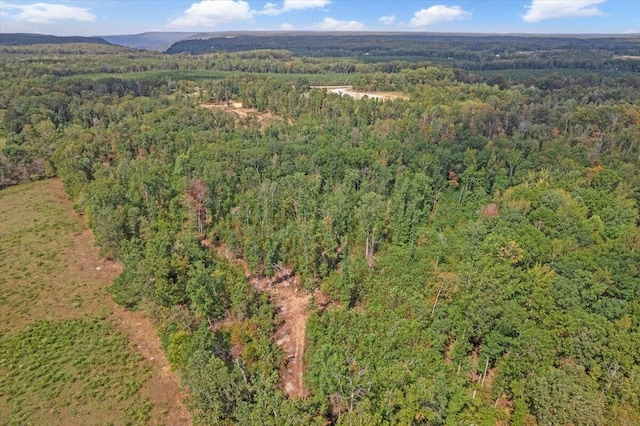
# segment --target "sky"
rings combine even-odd
[[[379,0],[216,0],[189,1],[177,0],[30,0],[0,0],[0,32],[25,32],[60,35],[105,35],[134,34],[149,31],[174,31],[197,32],[239,30],[324,31],[408,31],[486,33],[617,33],[640,34],[640,0],[464,0],[459,1]]]

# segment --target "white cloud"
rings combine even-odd
[[[283,5],[283,10],[286,11],[300,10],[318,8],[322,8],[326,6],[331,3],[331,0],[284,0]]]
[[[322,21],[312,26],[311,29],[315,30],[324,31],[361,31],[366,30],[366,26],[358,21],[341,21],[328,17]]]
[[[410,22],[409,25],[413,27],[425,27],[436,24],[440,24],[468,18],[471,16],[471,12],[465,11],[459,6],[453,6],[449,7],[444,5],[435,5],[426,9],[422,9],[416,12]]]
[[[267,3],[263,8],[263,10],[259,12],[261,14],[271,16],[279,15],[283,11],[280,9],[278,9],[276,5],[272,3]]]
[[[14,20],[27,23],[40,24],[52,24],[57,21],[74,20],[84,22],[94,22],[96,18],[95,14],[90,13],[88,9],[57,4],[40,3],[26,4],[13,4],[2,2],[2,16],[7,16]],[[10,10],[17,12],[11,14]]]
[[[383,16],[379,18],[379,21],[384,24],[387,25],[391,25],[395,23],[396,19],[395,15],[391,15],[387,16]]]
[[[184,11],[183,15],[171,21],[167,25],[168,28],[212,27],[220,23],[224,23],[251,20],[256,12],[251,9],[248,2],[241,0],[203,0],[198,3],[193,3],[189,8]]]
[[[287,31],[291,31],[295,30],[295,28],[292,24],[286,23],[282,23],[280,26],[280,30]]]
[[[259,13],[264,15],[275,16],[285,12],[296,11],[301,10],[322,8],[331,3],[331,0],[283,0],[282,8],[278,9],[277,5],[273,3],[267,3]]]
[[[526,6],[528,10],[526,14],[522,16],[523,21],[533,23],[545,20],[554,19],[578,17],[585,17],[602,16],[605,14],[595,6],[604,2],[607,0],[532,0],[531,5]]]

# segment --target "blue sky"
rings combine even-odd
[[[91,1],[45,0],[0,0],[0,32],[32,32],[60,35],[101,35],[130,34],[148,31],[298,30],[339,31],[417,31],[440,32],[518,33],[640,33],[640,0],[469,0],[463,1],[371,0],[225,0],[184,1],[180,0],[95,0]]]

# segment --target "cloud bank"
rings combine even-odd
[[[426,9],[422,9],[416,12],[410,22],[409,25],[417,28],[424,27],[451,22],[451,21],[465,19],[471,17],[471,12],[463,10],[460,6],[455,6],[435,5]]]
[[[35,24],[52,24],[59,21],[72,20],[83,22],[95,22],[96,16],[88,11],[89,9],[58,4],[39,3],[25,4],[15,4],[2,2],[2,15],[14,20],[21,22]]]
[[[395,23],[396,19],[395,15],[390,15],[386,16],[383,16],[379,18],[379,22],[380,22],[386,25],[392,25]]]
[[[327,17],[322,21],[312,26],[311,29],[321,31],[362,31],[367,29],[365,25],[358,21],[342,21]]]
[[[283,10],[286,11],[300,10],[318,8],[322,8],[326,6],[331,3],[331,0],[284,0],[283,5]]]
[[[331,3],[331,0],[284,0],[280,8],[275,4],[270,2],[266,4],[259,14],[265,15],[274,16],[287,12],[304,10],[309,9],[317,9],[322,8]]]
[[[168,28],[178,28],[213,27],[221,23],[225,23],[251,20],[256,12],[252,10],[248,2],[241,0],[204,0],[198,3],[193,3],[189,8],[185,10],[181,16],[171,21],[167,25]]]
[[[522,16],[523,21],[531,23],[536,23],[544,20],[568,18],[602,16],[605,14],[595,6],[604,2],[607,0],[532,0],[531,6],[526,6],[528,10],[526,14]]]

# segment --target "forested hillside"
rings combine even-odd
[[[57,175],[93,230],[104,257],[120,259],[125,269],[111,287],[115,301],[132,309],[143,309],[156,319],[167,355],[189,391],[192,413],[201,424],[392,424],[635,425],[640,423],[640,190],[640,77],[623,71],[595,73],[583,68],[574,74],[529,74],[516,81],[423,62],[365,62],[352,58],[307,58],[281,51],[222,53],[193,57],[131,52],[35,53],[15,49],[1,57],[0,99],[7,142],[0,159],[2,185]],[[283,271],[294,273],[300,294],[310,294],[304,361],[304,398],[289,397],[281,378],[290,362],[274,337],[284,314],[268,296],[252,285],[254,279],[267,279],[269,288],[281,285]],[[311,78],[353,84],[357,89],[401,92],[407,96],[384,102],[366,97],[360,100],[310,87]],[[182,78],[197,70],[197,82]],[[74,77],[53,78],[55,72]]]
[[[67,36],[67,37],[38,34],[24,33],[0,33],[0,45],[14,46],[18,46],[40,44],[57,44],[80,43],[103,44],[110,44],[102,38],[96,37]]]
[[[448,64],[469,70],[552,69],[624,69],[638,71],[638,62],[625,60],[640,57],[640,38],[633,35],[609,37],[531,36],[502,35],[498,36],[474,35],[452,35],[433,33],[323,33],[287,32],[244,33],[225,32],[221,33],[199,34],[190,39],[178,41],[165,51],[170,54],[183,53],[199,54],[215,52],[238,52],[262,49],[283,49],[301,57],[338,57],[357,58],[369,62],[387,62],[394,59],[415,61],[426,60]]]

